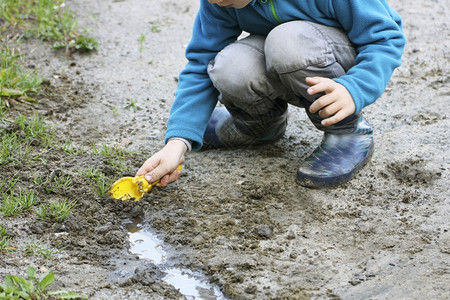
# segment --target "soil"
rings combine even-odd
[[[449,164],[449,118],[450,105],[448,17],[450,1],[389,0],[402,17],[408,41],[401,66],[395,72],[385,92],[377,102],[363,110],[374,127],[376,148],[372,161],[352,181],[338,188],[318,190],[304,188],[295,183],[296,167],[320,142],[321,134],[314,129],[301,109],[290,106],[288,129],[284,137],[273,145],[236,151],[215,150],[188,154],[181,179],[163,189],[155,188],[139,202],[123,202],[97,196],[77,171],[95,167],[107,175],[115,173],[104,156],[85,153],[71,156],[55,150],[48,163],[31,166],[1,166],[0,180],[18,174],[31,180],[36,174],[73,174],[73,186],[52,194],[41,192],[47,198],[69,197],[78,201],[77,207],[63,223],[50,224],[34,217],[1,219],[10,230],[16,249],[22,249],[31,242],[48,242],[61,248],[53,259],[24,255],[22,250],[3,256],[0,265],[1,278],[10,273],[24,275],[27,265],[54,271],[57,286],[66,290],[78,291],[92,299],[176,299],[188,297],[163,280],[164,268],[129,252],[130,244],[125,222],[134,218],[142,218],[142,226],[160,237],[172,255],[167,264],[201,273],[229,299],[450,299]],[[164,132],[179,74],[185,63],[184,52],[191,35],[191,28],[198,6],[198,0],[177,1],[173,0],[72,0],[67,3],[75,13],[82,27],[91,27],[90,34],[100,42],[97,52],[90,54],[72,53],[68,58],[61,52],[50,50],[48,44],[34,40],[26,40],[22,46],[27,49],[27,59],[48,78],[48,88],[53,92],[37,104],[13,102],[13,110],[24,113],[37,110],[57,132],[56,139],[63,142],[70,139],[78,148],[104,144],[129,149],[137,154],[126,156],[131,176],[147,157],[162,148]],[[133,99],[142,109],[133,112],[127,106]]]

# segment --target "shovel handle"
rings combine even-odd
[[[135,177],[134,181],[138,186],[139,191],[143,193],[146,193],[150,191],[152,187],[160,182],[160,179],[157,180],[151,183],[150,183],[145,179],[144,175],[140,175],[142,176]],[[182,165],[180,164],[176,169],[176,170],[181,171],[182,169]]]

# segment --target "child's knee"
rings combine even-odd
[[[246,94],[252,93],[252,87],[257,82],[264,78],[266,73],[264,61],[264,56],[261,43],[261,50],[246,42],[236,42],[226,47],[220,52],[217,55],[213,61],[211,61],[208,67],[208,73],[213,84],[222,94],[234,95],[245,98],[252,96]]]
[[[321,36],[320,32],[313,23],[304,21],[294,21],[279,25],[270,32],[266,39],[265,48],[267,70],[280,74],[295,72],[306,69],[311,66],[318,67],[325,67],[335,61],[331,48],[326,40]]]

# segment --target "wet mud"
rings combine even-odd
[[[449,118],[450,104],[448,19],[449,1],[388,1],[402,16],[408,41],[402,65],[395,73],[382,97],[363,111],[375,129],[375,151],[372,161],[352,181],[338,188],[321,190],[308,189],[295,184],[296,167],[320,143],[321,135],[310,123],[302,110],[290,106],[288,127],[284,137],[273,145],[235,151],[216,150],[187,154],[181,179],[165,188],[154,188],[138,202],[124,202],[96,196],[85,179],[76,175],[72,187],[52,194],[41,193],[50,197],[76,197],[78,206],[64,222],[53,225],[34,218],[1,220],[11,228],[17,249],[31,241],[47,241],[64,246],[53,260],[42,260],[17,253],[0,261],[0,274],[21,273],[29,264],[55,271],[56,284],[68,290],[76,290],[92,299],[178,299],[189,296],[164,280],[169,267],[198,273],[228,299],[446,299],[450,297],[449,167]],[[152,154],[161,148],[178,74],[185,64],[184,51],[189,39],[198,1],[144,0],[106,1],[73,0],[68,2],[80,21],[99,42],[98,52],[91,54],[73,54],[69,57],[51,50],[43,42],[28,40],[25,44],[29,59],[49,78],[48,87],[53,93],[37,104],[14,103],[13,110],[25,113],[32,108],[45,116],[61,142],[69,139],[78,147],[106,144],[135,152],[127,158],[129,176]],[[115,172],[104,157],[87,154],[72,156],[55,151],[49,164],[30,167],[2,167],[0,174],[3,179],[19,173],[30,178],[37,174],[75,175],[77,171],[94,166],[107,175]],[[141,219],[141,227],[158,237],[171,256],[164,267],[133,252],[127,221]],[[131,100],[135,100],[139,108],[130,111]],[[144,43],[138,43],[142,33],[145,37]]]

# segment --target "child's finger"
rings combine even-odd
[[[321,77],[306,77],[305,79],[306,83],[310,85],[314,85],[320,82]]]
[[[332,92],[335,89],[334,82],[328,78],[314,77],[310,84],[311,85],[307,90],[308,95],[312,95],[323,92],[328,93]],[[309,85],[308,81],[307,82]]]
[[[150,183],[162,178],[163,176],[167,175],[172,171],[163,163],[161,163],[155,168],[149,172],[145,175],[145,179]]]
[[[144,175],[150,172],[157,166],[157,162],[154,162],[152,158],[149,158],[141,167],[138,171],[137,170],[136,176]]]
[[[179,177],[181,173],[181,171],[177,170],[171,173],[172,174],[167,174],[162,177],[160,181],[157,185],[157,186],[162,187],[164,187],[173,182],[177,180]]]
[[[341,108],[339,104],[335,102],[333,102],[325,107],[319,111],[319,116],[323,118],[326,118],[334,115],[339,112]]]
[[[334,98],[333,95],[329,94],[327,94],[323,96],[314,101],[309,108],[309,110],[311,113],[315,113],[319,111],[329,105],[334,102]]]
[[[346,118],[349,114],[348,114],[343,110],[339,110],[336,114],[329,118],[322,120],[321,124],[325,126],[327,126],[335,124],[341,121]]]

